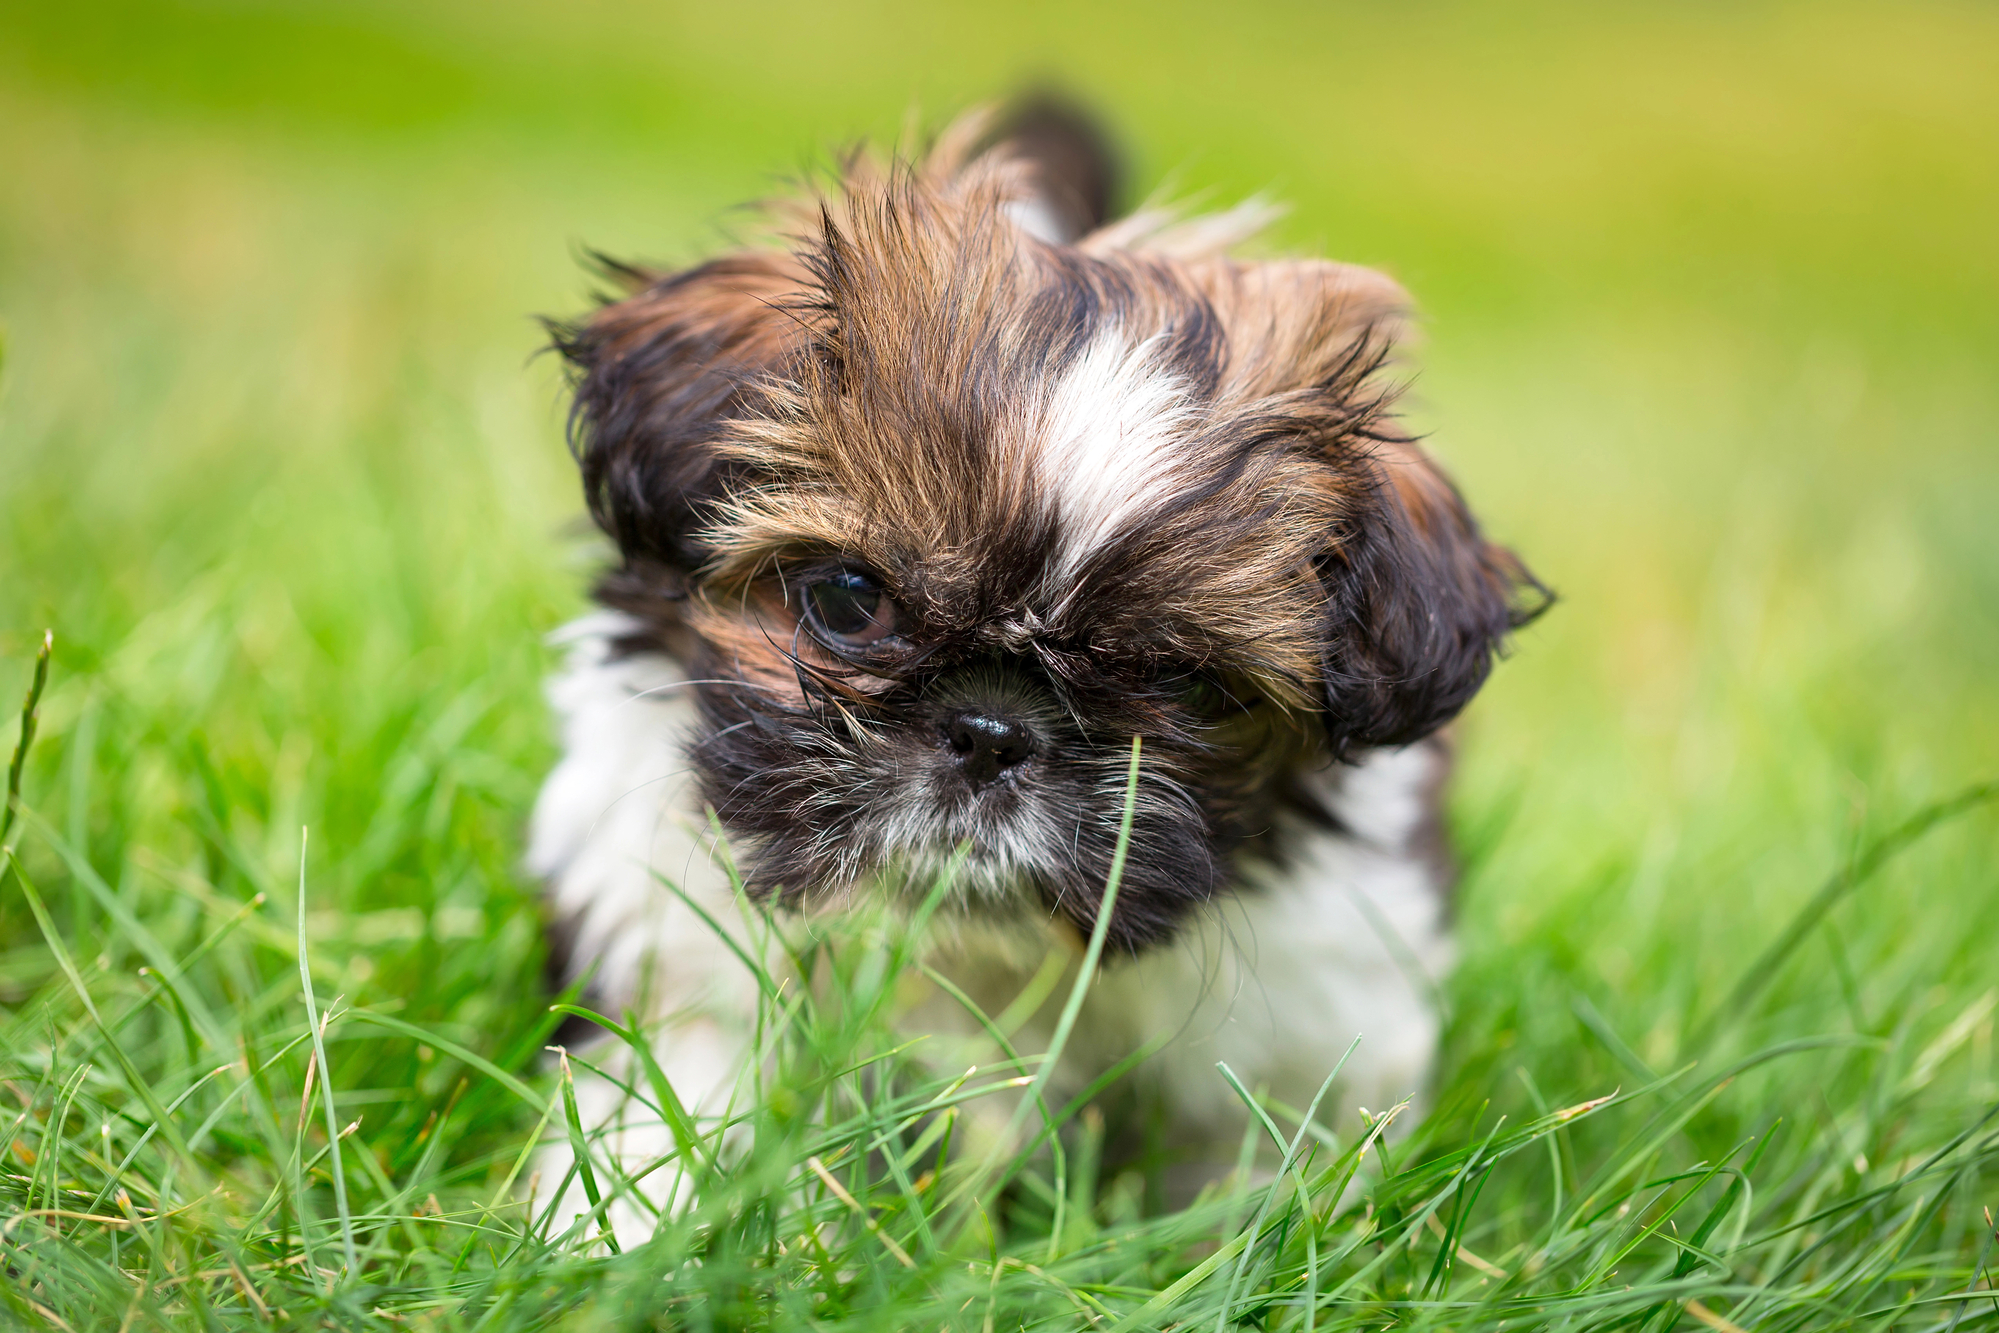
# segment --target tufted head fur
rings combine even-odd
[[[777,210],[772,242],[671,274],[615,266],[627,294],[556,334],[576,374],[573,437],[591,510],[620,553],[598,591],[645,628],[630,647],[675,656],[694,680],[704,727],[691,751],[707,798],[748,856],[752,887],[799,902],[907,880],[966,847],[964,909],[1002,914],[1030,905],[1092,924],[1119,826],[1130,738],[1143,737],[1144,769],[1112,942],[1132,950],[1169,935],[1190,908],[1231,884],[1239,857],[1283,854],[1271,833],[1302,799],[1296,774],[1372,747],[1415,742],[1450,720],[1478,689],[1502,640],[1546,599],[1513,555],[1485,541],[1451,484],[1397,422],[1386,368],[1403,332],[1405,295],[1380,273],[1318,260],[1240,261],[1226,252],[1244,218],[1107,217],[1108,162],[1085,125],[1046,106],[1001,127],[968,117],[920,156],[848,158],[829,185]]]

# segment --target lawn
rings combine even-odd
[[[1973,4],[1676,6],[999,6],[277,3],[0,4],[0,692],[28,689],[45,628],[55,639],[0,894],[0,1322],[33,1329],[716,1327],[1780,1330],[1999,1328],[1999,946],[1999,14]],[[836,145],[1052,75],[1096,100],[1129,146],[1134,191],[1227,202],[1261,190],[1290,203],[1275,243],[1386,267],[1418,295],[1427,327],[1414,410],[1485,519],[1561,594],[1465,717],[1452,813],[1464,866],[1444,1072],[1422,1124],[1383,1144],[1299,1131],[1300,1107],[1264,1106],[1254,1126],[1290,1150],[1280,1179],[1159,1215],[1136,1178],[1098,1178],[1092,1110],[1051,1106],[1055,1151],[994,1163],[951,1149],[952,1106],[1036,1071],[1038,1053],[941,1083],[886,1035],[910,939],[866,921],[807,961],[829,984],[770,1003],[768,1091],[731,1134],[688,1134],[700,1206],[625,1255],[550,1216],[527,1147],[568,1130],[533,889],[517,868],[525,813],[554,750],[538,684],[603,548],[588,533],[562,435],[560,377],[533,317],[586,307],[585,248],[673,264],[722,244],[738,205]]]

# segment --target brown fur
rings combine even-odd
[[[1228,881],[1231,850],[1264,836],[1298,766],[1429,735],[1475,693],[1503,636],[1538,609],[1539,586],[1512,555],[1484,541],[1454,488],[1394,417],[1387,367],[1404,327],[1406,297],[1379,273],[1322,261],[1243,262],[1221,252],[1197,223],[1144,215],[1059,245],[1033,238],[1009,212],[1049,188],[1050,166],[1008,143],[978,154],[985,123],[967,119],[915,161],[851,157],[829,188],[779,210],[775,242],[675,274],[619,269],[631,292],[558,337],[579,371],[576,440],[593,513],[622,553],[600,594],[645,623],[644,638],[725,685],[702,695],[716,735],[700,752],[718,810],[753,841],[797,844],[765,866],[765,886],[862,872],[896,850],[868,841],[866,798],[834,810],[826,789],[920,766],[928,719],[968,672],[1074,735],[1073,799],[1102,824],[1106,768],[1088,757],[1142,734],[1159,766],[1158,827],[1181,821],[1212,863],[1186,897],[1194,902]],[[1043,410],[1061,377],[1098,338],[1146,344],[1189,401],[1170,487],[1071,567],[1062,564],[1064,495],[1037,461]],[[800,587],[834,565],[866,568],[898,606],[905,632],[860,652],[827,642],[800,618]],[[1134,905],[1128,943],[1156,936],[1185,905]],[[1228,707],[1190,705],[1194,679]]]

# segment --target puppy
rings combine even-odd
[[[1232,259],[1255,210],[1186,219],[1156,210],[1110,220],[1111,161],[1086,121],[1037,105],[998,125],[977,115],[955,124],[927,153],[885,162],[855,155],[825,188],[779,210],[770,241],[675,273],[615,267],[628,293],[555,335],[574,373],[573,443],[591,513],[618,551],[550,689],[566,748],[534,811],[530,865],[547,885],[558,969],[607,1013],[638,1005],[655,1029],[658,1062],[689,1107],[719,1113],[742,1069],[758,989],[708,923],[741,921],[704,812],[716,815],[752,895],[786,910],[836,910],[859,895],[918,897],[960,856],[931,960],[992,1014],[1006,1008],[1053,952],[1073,959],[1096,923],[1124,811],[1133,737],[1143,743],[1127,861],[1107,929],[1107,951],[1057,1076],[1072,1091],[1149,1040],[1169,1039],[1131,1081],[1157,1108],[1179,1195],[1234,1163],[1245,1111],[1214,1065],[1301,1108],[1355,1040],[1337,1103],[1381,1108],[1422,1091],[1439,1031],[1433,990],[1449,965],[1447,856],[1438,806],[1450,759],[1438,732],[1479,689],[1503,640],[1547,599],[1516,557],[1485,540],[1450,482],[1397,422],[1386,368],[1404,332],[1405,294],[1378,272],[1319,260]],[[665,1128],[636,1119],[609,1082],[582,1079],[582,1111],[631,1165],[672,1150]],[[919,1003],[907,1020],[922,1031],[964,1026],[953,1003]]]

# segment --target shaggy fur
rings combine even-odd
[[[987,979],[1001,1006],[1018,977],[1017,942],[1061,921],[1086,934],[1095,921],[1119,825],[1131,737],[1145,742],[1130,857],[1108,932],[1130,979],[1162,967],[1155,954],[1218,947],[1230,898],[1261,919],[1288,896],[1367,894],[1405,872],[1417,909],[1402,951],[1442,961],[1442,873],[1432,826],[1444,752],[1424,742],[1475,694],[1504,638],[1546,599],[1515,557],[1484,540],[1455,489],[1395,419],[1389,365],[1404,331],[1405,295],[1381,274],[1328,261],[1232,259],[1246,214],[1181,220],[1153,211],[1105,225],[1111,171],[1091,130],[1044,106],[995,133],[974,116],[916,159],[849,158],[827,188],[776,210],[772,242],[672,274],[615,266],[627,293],[555,337],[576,373],[573,437],[591,513],[619,550],[598,595],[618,616],[588,626],[569,679],[570,754],[543,798],[532,861],[550,881],[570,977],[591,966],[609,1002],[630,1002],[642,971],[670,972],[665,901],[615,877],[701,874],[698,835],[659,860],[658,825],[713,807],[756,895],[799,907],[924,885],[956,847],[968,853],[955,911],[963,975]],[[1356,826],[1351,786],[1370,770],[1402,806],[1386,832]],[[1383,969],[1344,946],[1296,960],[1303,987],[1317,966],[1375,978]],[[653,739],[577,737],[578,719],[601,706]],[[655,784],[631,833],[591,803],[626,799],[624,783]],[[1396,1019],[1416,1049],[1388,1059],[1420,1080],[1435,1024]],[[728,1004],[667,981],[681,1011]],[[1181,982],[1220,1005],[1213,968]],[[665,771],[631,770],[635,744]],[[861,623],[840,633],[825,608]]]

